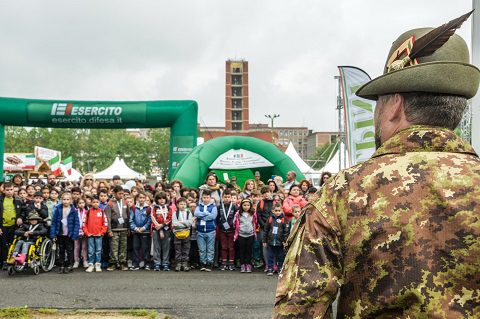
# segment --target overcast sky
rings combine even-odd
[[[107,1],[93,0],[71,1],[10,1],[0,0],[0,96],[30,98],[85,100],[142,100],[193,99],[199,103],[199,120],[202,125],[219,126],[224,124],[225,84],[225,59],[243,58],[249,62],[250,100],[250,123],[267,123],[264,113],[277,113],[281,115],[274,125],[289,126],[307,126],[317,131],[337,130],[336,107],[337,82],[332,78],[338,74],[337,65],[352,65],[362,68],[373,77],[380,75],[391,44],[403,31],[418,27],[438,26],[469,11],[472,5],[471,0],[431,0],[412,3],[384,0],[322,0],[253,0],[231,1],[224,0],[196,1],[191,0],[175,1]],[[470,46],[471,22],[467,21],[457,33],[464,37]]]

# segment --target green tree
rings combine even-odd
[[[168,129],[149,129],[145,138],[136,137],[121,129],[57,129],[37,128],[27,129],[23,127],[6,127],[5,146],[5,152],[18,152],[33,153],[35,146],[40,146],[61,151],[63,159],[73,155],[73,167],[84,173],[103,170],[109,166],[117,156],[123,158],[128,166],[135,170],[144,174],[149,175],[154,165],[165,172],[168,166],[170,133]]]

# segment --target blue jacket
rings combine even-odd
[[[130,229],[135,232],[135,228],[144,228],[144,233],[148,233],[150,232],[151,222],[151,208],[147,206],[145,206],[141,208],[137,205],[131,208],[130,219]]]
[[[196,228],[198,232],[203,233],[207,233],[215,231],[216,227],[217,209],[214,199],[209,204],[205,206],[203,202],[200,202],[195,211],[194,216],[197,217]]]
[[[80,221],[78,215],[77,209],[76,209],[73,204],[70,207],[70,211],[67,216],[68,236],[69,237],[74,240],[77,240],[79,236]],[[50,237],[53,238],[62,235],[62,219],[63,215],[62,208],[62,204],[60,203],[54,207],[53,212],[50,231]]]

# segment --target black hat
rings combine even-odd
[[[114,175],[112,178],[112,180],[120,180],[121,179],[119,175]]]

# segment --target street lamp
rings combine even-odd
[[[275,144],[274,139],[274,119],[279,117],[281,115],[277,114],[266,114],[265,117],[270,118],[271,122],[271,129],[272,139],[272,143]]]

